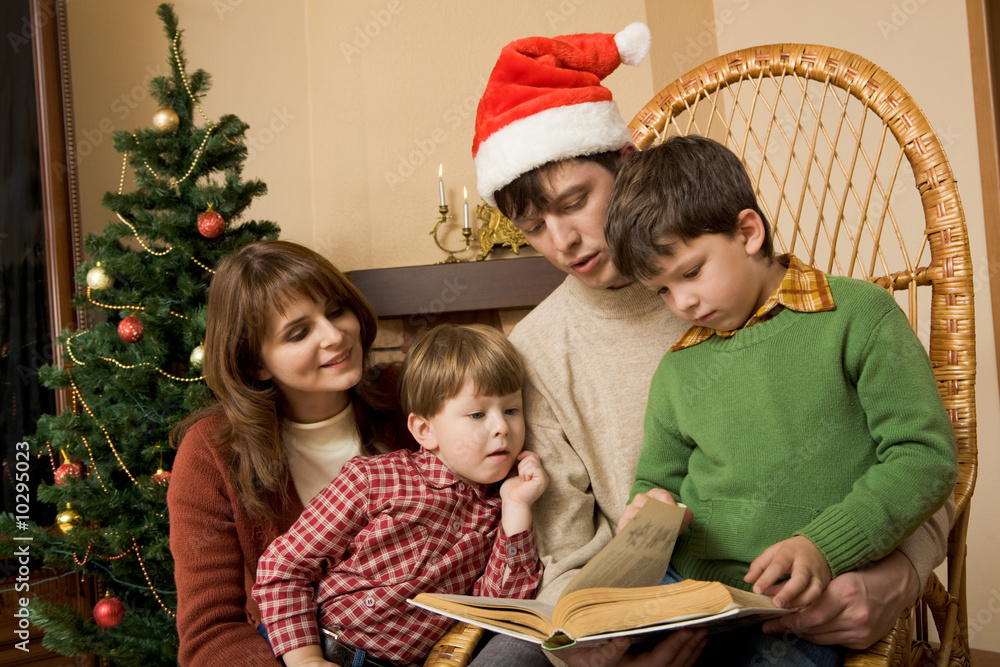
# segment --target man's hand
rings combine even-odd
[[[647,500],[651,498],[672,505],[679,505],[668,490],[656,488],[644,493],[637,494],[633,500],[626,508],[618,522],[618,530],[623,529],[626,524],[636,515]],[[685,508],[685,515],[682,522],[681,531],[685,530],[692,520],[693,515],[689,509]]]
[[[919,579],[909,559],[899,551],[895,551],[866,569],[845,573],[833,579],[820,598],[804,609],[767,622],[762,626],[765,633],[778,635],[789,631],[813,643],[824,645],[840,644],[855,649],[866,649],[889,631],[905,608],[914,602],[919,594]]]
[[[775,605],[785,608],[804,607],[817,600],[830,583],[832,574],[827,560],[815,545],[807,538],[800,535],[779,542],[769,547],[751,563],[749,570],[744,579],[747,583],[754,583],[754,593],[773,595]],[[779,584],[775,584],[785,573],[790,575],[788,580]]]
[[[626,637],[616,638],[607,644],[594,648],[568,648],[557,651],[553,654],[571,667],[689,667],[695,663],[705,646],[707,634],[705,629],[695,631],[691,630],[683,630],[673,633],[661,641],[649,651],[639,654],[626,654],[632,640]]]

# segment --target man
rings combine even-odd
[[[528,448],[538,453],[550,474],[551,484],[537,507],[536,528],[545,567],[539,598],[553,602],[576,571],[612,538],[622,517],[642,441],[643,414],[650,380],[662,356],[686,329],[657,295],[623,279],[613,264],[604,234],[605,211],[618,159],[635,148],[608,90],[599,83],[621,63],[639,64],[649,49],[649,31],[643,24],[633,24],[616,35],[598,34],[516,40],[503,49],[479,106],[473,149],[480,195],[511,218],[533,247],[570,277],[520,323],[510,335],[526,362],[525,410]],[[836,577],[818,601],[803,610],[765,624],[765,631],[780,634],[789,630],[815,643],[867,647],[887,632],[903,609],[917,597],[932,569],[944,558],[952,501],[889,556],[866,569]],[[602,653],[603,664],[690,665],[698,655],[703,635],[677,632],[645,655],[624,655],[624,642]],[[569,665],[590,664],[595,655],[582,650],[559,654]],[[508,650],[508,640],[492,641],[487,652]],[[654,490],[648,495],[672,502],[664,490]],[[518,655],[520,664],[530,664],[530,657]]]

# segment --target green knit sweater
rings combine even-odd
[[[954,435],[931,372],[930,359],[894,300],[884,289],[860,280],[830,276],[829,281],[837,308],[827,312],[805,313],[787,310],[730,338],[713,337],[697,345],[665,355],[653,378],[646,411],[644,441],[631,496],[657,487],[666,489],[693,511],[694,521],[676,545],[672,563],[682,576],[750,588],[743,580],[750,562],[772,544],[796,535],[806,535],[827,558],[834,576],[886,555],[948,499],[957,475]]]

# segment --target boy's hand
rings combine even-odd
[[[532,523],[531,506],[541,496],[548,484],[548,478],[541,465],[539,457],[534,452],[522,451],[517,458],[517,474],[504,481],[499,490],[502,502],[501,521],[505,534],[509,537],[529,529]]]
[[[651,498],[668,504],[677,506],[678,504],[674,499],[670,492],[664,489],[654,488],[647,492],[643,493],[637,494],[631,503],[627,506],[618,523],[618,530],[622,530],[627,523],[636,515],[647,500]],[[693,518],[693,514],[689,509],[685,508],[685,515],[682,522],[681,531],[685,530]]]
[[[325,660],[322,654],[322,648],[318,645],[310,645],[289,651],[282,655],[282,659],[286,667],[342,667],[335,663]]]
[[[769,547],[751,563],[748,573],[744,578],[746,582],[755,584],[753,588],[755,593],[773,595],[775,605],[786,608],[804,607],[818,599],[831,580],[832,575],[828,562],[816,546],[805,536],[796,536],[777,543]],[[780,584],[774,584],[784,574],[791,575],[788,580]]]
[[[505,505],[510,502],[530,507],[542,494],[548,485],[548,478],[541,465],[539,457],[534,452],[522,451],[517,458],[517,474],[504,481],[500,489],[501,498]]]

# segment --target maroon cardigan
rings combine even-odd
[[[303,509],[293,485],[289,482],[289,503],[275,523],[250,515],[239,498],[216,438],[224,423],[223,417],[209,417],[198,422],[187,431],[174,461],[167,497],[170,520],[170,544],[175,563],[175,581],[177,592],[177,623],[180,639],[179,664],[183,666],[228,665],[275,667],[279,664],[267,643],[256,628],[261,616],[251,594],[259,558],[272,540],[290,528]]]

